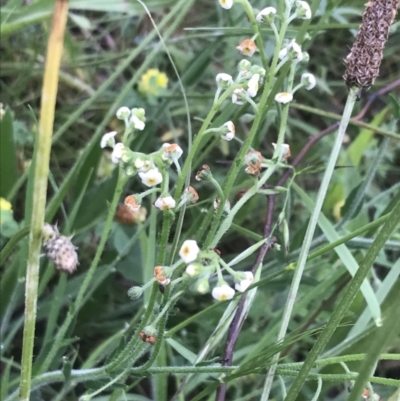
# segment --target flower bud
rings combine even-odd
[[[135,300],[139,298],[143,295],[143,288],[139,286],[132,286],[128,291],[128,296],[131,300]]]
[[[107,133],[102,137],[100,146],[101,148],[110,147],[114,147],[116,143],[115,142],[115,136],[117,133],[116,131],[112,131],[112,132]]]
[[[140,130],[142,131],[145,127],[146,118],[145,117],[145,110],[142,108],[134,108],[131,110],[130,123],[135,129]]]
[[[126,119],[130,116],[131,112],[129,108],[127,107],[122,107],[118,109],[116,113],[116,117],[121,120],[125,120]]]
[[[298,18],[308,20],[306,19],[311,19],[312,14],[311,11],[309,4],[305,1],[296,1],[296,14]]]
[[[257,14],[256,18],[257,22],[262,23],[272,24],[273,22],[277,11],[276,10],[274,7],[266,7]]]
[[[208,277],[203,277],[198,280],[197,281],[194,286],[195,291],[201,294],[205,294],[209,292],[210,288]]]
[[[246,91],[242,88],[238,88],[234,90],[232,94],[232,103],[240,105],[243,105],[247,99],[246,98]]]
[[[239,71],[248,71],[251,67],[251,62],[245,59],[243,59],[238,63],[238,67]]]
[[[228,88],[229,86],[233,84],[233,78],[229,74],[223,73],[221,73],[216,76],[216,81],[219,88],[224,89]]]
[[[301,83],[304,85],[305,89],[310,90],[314,88],[316,84],[316,80],[314,75],[310,73],[303,73],[301,77]]]
[[[147,325],[139,335],[142,341],[152,344],[155,344],[157,337],[156,338],[157,331],[155,327],[150,325],[148,327]]]
[[[221,138],[227,140],[227,141],[231,141],[234,137],[235,135],[235,126],[232,121],[228,121],[220,127]]]

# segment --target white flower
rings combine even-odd
[[[260,75],[258,74],[254,74],[250,79],[248,83],[248,86],[247,93],[250,97],[254,97],[258,94],[257,93],[259,87],[259,83]]]
[[[130,117],[130,122],[133,126],[136,129],[142,131],[145,127],[145,123],[136,116],[137,115],[132,114],[131,119]]]
[[[310,19],[311,19],[312,14],[311,11],[309,4],[305,1],[296,1],[296,15],[300,18],[305,20]]]
[[[245,274],[245,278],[244,278],[237,283],[235,285],[235,289],[240,292],[243,292],[247,290],[247,289],[252,283],[254,279],[252,272],[246,271],[248,272],[243,272],[244,276]]]
[[[182,156],[183,152],[182,148],[178,145],[176,144],[172,144],[166,143],[162,145],[165,150],[163,156],[162,156],[164,160],[169,160],[175,162]]]
[[[301,77],[301,83],[304,85],[305,89],[310,90],[314,88],[316,84],[316,80],[314,75],[310,73],[303,73]]]
[[[121,120],[124,120],[130,116],[131,112],[129,108],[127,107],[122,107],[118,109],[116,113],[117,118]]]
[[[290,93],[286,92],[282,92],[277,94],[276,93],[275,99],[278,103],[282,103],[284,104],[288,103],[293,100],[293,95]]]
[[[138,173],[141,179],[143,184],[149,187],[151,187],[157,185],[162,182],[163,178],[161,173],[159,172],[158,168],[152,168],[145,172],[140,172]]]
[[[285,57],[289,56],[293,61],[298,62],[302,61],[303,57],[303,54],[300,46],[293,40],[286,46],[287,47],[280,50],[279,55],[278,55],[280,59],[284,59]]]
[[[114,147],[115,145],[115,135],[118,133],[115,131],[114,131],[104,134],[101,140],[101,145],[100,143],[101,148],[104,148],[108,146],[110,147]]]
[[[283,60],[286,56],[287,58],[287,55],[288,51],[286,47],[282,49],[281,49],[278,55],[279,59]]]
[[[243,105],[244,103],[243,96],[245,92],[243,88],[238,88],[234,90],[232,94],[232,101],[234,104]]]
[[[182,245],[179,254],[182,260],[186,263],[190,263],[196,260],[199,252],[200,252],[200,250],[195,240],[186,240]]]
[[[116,144],[111,155],[111,159],[113,163],[118,164],[122,156],[124,148],[125,148],[123,144],[121,143],[117,143],[119,144]]]
[[[212,291],[212,297],[215,299],[220,301],[232,299],[235,294],[235,290],[225,283],[221,285],[214,287]]]
[[[175,200],[170,196],[165,196],[167,197],[160,197],[155,201],[154,206],[161,210],[169,210],[175,208],[176,204]]]
[[[222,8],[226,9],[230,9],[233,5],[233,0],[219,0],[219,2]]]
[[[224,133],[220,136],[224,139],[228,141],[230,141],[234,138],[235,134],[235,126],[232,121],[229,121],[224,124],[223,124],[222,128],[224,129]]]
[[[272,22],[277,11],[276,10],[274,7],[266,7],[257,14],[256,19],[258,22],[263,23],[263,22],[270,23]]]
[[[289,158],[291,155],[290,146],[287,144],[283,143],[281,146],[281,154],[280,158],[285,159]],[[277,146],[277,144],[276,143],[272,143],[272,144],[275,150]]]
[[[216,75],[216,80],[218,87],[225,89],[231,85],[233,84],[233,79],[231,75],[224,73],[220,73]]]

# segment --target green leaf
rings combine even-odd
[[[175,340],[171,338],[167,338],[166,340],[171,347],[173,348],[182,356],[193,365],[196,361],[197,356],[193,352],[189,350],[184,346]]]
[[[366,278],[361,286],[361,290],[373,317],[377,325],[381,325],[381,312],[379,303],[373,290],[368,280]],[[346,246],[343,244],[335,248],[335,251],[346,268],[351,275],[354,276],[358,269],[358,264],[354,257]],[[332,225],[321,211],[318,221],[319,226],[327,238],[329,242],[333,242],[339,240],[340,236]],[[314,207],[314,203],[310,197],[297,184],[293,183],[293,187],[300,196],[305,205],[311,213]]]
[[[18,177],[17,170],[17,165],[16,152],[13,134],[13,119],[10,110],[7,110],[0,122],[1,143],[0,150],[0,196],[6,199]]]
[[[395,119],[399,119],[400,117],[400,104],[399,100],[394,97],[393,94],[389,93],[389,97],[392,107],[392,109],[393,115]]]
[[[374,133],[370,130],[364,129],[361,130],[356,139],[352,142],[347,151],[348,156],[355,166],[359,165],[362,157],[373,139]],[[385,106],[375,117],[371,123],[371,125],[378,127],[381,126],[390,108]]]

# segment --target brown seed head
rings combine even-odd
[[[201,170],[198,171],[195,177],[196,180],[199,181],[203,180],[208,181],[210,181],[212,178],[211,168],[208,165],[204,164],[201,169]]]
[[[183,197],[185,197],[187,199],[188,203],[193,204],[197,202],[199,198],[199,196],[196,190],[191,186],[189,186],[184,190]]]
[[[262,159],[263,159],[261,153],[257,151],[250,151],[246,154],[245,159],[245,163],[247,166],[245,170],[246,173],[252,175],[257,175],[261,169]]]
[[[130,208],[124,204],[119,204],[115,215],[115,219],[119,222],[123,224],[137,224],[138,222],[142,222],[146,220],[147,210],[143,207],[135,211]]]
[[[255,43],[250,39],[246,39],[240,43],[236,48],[241,54],[249,56],[253,56],[254,54],[258,49]]]
[[[360,27],[351,50],[345,61],[346,69],[343,77],[349,87],[370,87],[374,82],[379,73],[380,66],[383,56],[383,50],[389,33],[389,29],[395,17],[398,5],[398,0],[370,0],[366,5],[362,18],[362,23]]]
[[[130,210],[134,211],[138,211],[141,205],[138,202],[135,196],[133,195],[128,195],[124,200],[124,205],[128,207]]]

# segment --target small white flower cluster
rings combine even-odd
[[[296,87],[298,88],[303,87],[307,90],[310,90],[314,88],[316,84],[316,80],[314,75],[310,73],[303,73],[301,77],[300,83],[301,84]],[[285,92],[279,92],[281,93],[277,93],[275,97],[275,101],[279,103],[286,104],[292,101],[293,99],[293,93]]]
[[[146,123],[145,114],[145,110],[142,108],[134,108],[130,110],[129,108],[124,106],[118,109],[116,115],[118,119],[123,120],[124,120],[126,124],[132,126],[134,129],[142,131],[145,127],[145,121]]]
[[[303,20],[311,19],[312,13],[309,4],[305,1],[296,1],[296,8],[295,13],[291,19],[296,18],[305,19]],[[274,7],[266,7],[257,14],[256,18],[257,22],[261,23],[265,23],[270,25],[274,23],[274,19],[277,11]]]
[[[113,148],[111,159],[113,163],[120,165],[127,176],[138,175],[143,183],[146,187],[153,188],[164,181],[164,177],[168,177],[167,168],[174,163],[177,167],[178,172],[180,171],[179,160],[183,153],[183,151],[180,146],[176,144],[164,143],[159,150],[150,154],[145,154],[132,151],[122,143],[116,143],[115,139],[117,132],[113,131],[106,134],[102,137],[100,145],[102,148],[109,147]],[[116,113],[118,118],[124,120],[128,134],[133,129],[144,129],[145,113],[143,109],[130,109],[126,107],[122,107]],[[155,200],[154,206],[163,211],[167,211],[176,208],[176,201],[172,198],[168,192],[168,188],[163,188],[162,195]],[[128,196],[126,203],[129,208],[133,210],[138,210],[141,206],[141,200],[150,193],[155,191],[152,189],[139,194]],[[190,187],[190,197],[185,193],[184,199],[181,200],[179,207],[186,203],[195,203],[198,199],[197,191]]]
[[[209,292],[209,279],[211,275],[220,269],[218,261],[219,257],[217,253],[212,250],[208,252],[202,252],[198,246],[196,240],[186,240],[182,245],[179,252],[181,258],[187,265],[185,272],[187,277],[196,279],[194,286],[195,290],[202,294]],[[217,286],[213,287],[212,294],[213,298],[220,301],[232,299],[235,294],[235,290],[228,285],[220,276]],[[252,272],[232,272],[235,280],[235,289],[240,292],[245,292],[254,280]],[[204,259],[208,260],[210,264],[204,265],[201,260]]]
[[[279,53],[279,57],[281,60],[288,59],[292,60],[295,63],[301,62],[303,59],[303,55],[302,50],[299,44],[297,44],[295,40],[292,40],[285,48],[281,49]]]
[[[216,80],[218,88],[216,97],[224,90],[233,85],[237,86],[232,92],[232,103],[240,105],[244,105],[246,101],[251,102],[251,99],[257,95],[260,84],[262,83],[266,73],[265,69],[257,65],[252,65],[250,61],[245,59],[240,61],[238,65],[239,73],[236,79],[234,81],[232,76],[225,73],[221,73],[216,76]]]
[[[148,155],[141,153],[132,151],[122,143],[116,143],[115,138],[118,132],[112,131],[103,135],[100,144],[101,148],[109,147],[113,148],[111,155],[111,159],[113,163],[121,165],[126,175],[130,176],[138,174],[143,184],[148,187],[154,187],[163,182],[163,175],[160,169],[164,170],[173,163],[177,164],[184,151],[176,144],[165,143],[160,150]],[[130,109],[127,107],[121,107],[116,114],[117,118],[124,120],[127,130],[132,129],[143,130],[145,126],[145,110],[138,108]],[[165,210],[175,207],[175,200],[173,203],[168,195],[158,199],[155,206]]]

